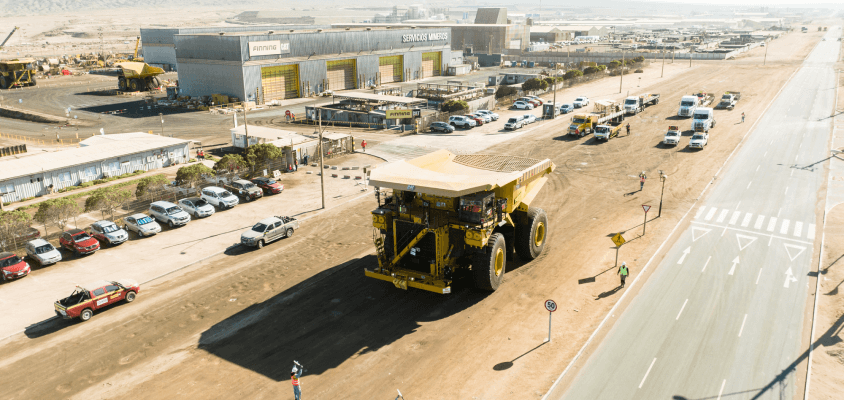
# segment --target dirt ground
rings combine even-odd
[[[563,118],[484,152],[552,159],[558,168],[533,204],[546,210],[549,217],[549,242],[543,255],[531,263],[509,262],[504,285],[492,295],[471,290],[468,282],[457,282],[455,293],[445,296],[419,291],[401,291],[384,282],[364,278],[362,268],[375,265],[369,213],[376,203],[368,197],[314,218],[294,239],[259,251],[221,255],[145,287],[134,304],[117,306],[84,324],[59,322],[32,328],[2,344],[0,398],[164,398],[285,398],[291,390],[287,375],[294,359],[304,363],[303,390],[309,398],[393,399],[398,388],[409,399],[470,399],[541,398],[619,296],[613,265],[615,252],[608,236],[621,230],[629,241],[620,255],[634,274],[650,258],[752,124],[738,124],[743,111],[751,122],[758,117],[821,36],[814,33],[792,33],[772,43],[763,68],[758,48],[742,60],[696,64],[687,73],[647,84],[638,90],[662,93],[661,103],[630,119],[634,134],[597,145],[592,139],[569,139],[561,135],[569,119]],[[681,96],[698,91],[741,90],[743,97],[735,110],[715,112],[719,122],[709,146],[701,153],[658,145],[668,124],[690,124],[674,117]],[[655,178],[648,181],[643,192],[638,192],[637,172],[644,170],[654,178],[661,169],[668,175],[662,217],[650,219],[646,236],[639,236],[642,221],[641,204],[659,205],[660,188]],[[577,88],[595,99],[617,93],[617,83],[604,80]],[[548,297],[558,302],[551,343],[545,343],[547,316],[542,304]],[[595,282],[579,284],[580,279],[592,277]]]

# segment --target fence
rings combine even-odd
[[[12,146],[1,148],[0,149],[0,157],[11,155],[13,155],[27,152],[27,149],[25,144],[22,145]]]
[[[21,135],[15,135],[0,133],[0,138],[11,140],[21,141],[27,144],[42,146],[60,146],[79,147],[79,142],[85,139],[75,138],[55,139],[37,139]]]

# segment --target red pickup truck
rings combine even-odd
[[[92,317],[94,312],[124,299],[128,304],[134,301],[140,288],[136,281],[129,279],[122,279],[115,281],[99,281],[86,285],[78,286],[70,296],[60,300],[56,301],[54,305],[56,314],[60,317],[66,319],[79,318],[83,321],[87,321]]]

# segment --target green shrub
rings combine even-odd
[[[441,110],[445,112],[457,112],[465,110],[469,108],[467,102],[460,100],[449,100],[442,104]]]
[[[590,67],[586,67],[583,72],[585,74],[593,74],[598,72],[599,70],[598,68],[593,66],[588,66]]]
[[[618,60],[612,60],[608,65],[608,66],[610,69],[614,69],[618,68],[621,64],[622,63]]]
[[[549,84],[545,81],[537,78],[533,78],[526,81],[522,84],[522,89],[526,91],[545,90],[548,88]]]
[[[643,69],[637,69],[633,72],[636,73],[643,73]]]
[[[94,182],[90,181],[88,182],[84,182],[79,185],[79,187],[83,188],[93,186],[94,184]]]
[[[497,90],[495,94],[495,98],[498,99],[509,96],[518,94],[518,88],[511,86],[500,86]]]
[[[564,78],[567,79],[572,79],[574,78],[583,76],[583,72],[579,70],[570,70],[565,73]]]

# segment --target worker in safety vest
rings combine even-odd
[[[617,274],[620,275],[621,282],[620,287],[624,288],[626,278],[629,274],[629,270],[626,264],[626,262],[623,262],[618,271]]]
[[[292,370],[291,375],[291,379],[293,387],[294,395],[295,400],[301,400],[302,396],[301,395],[301,388],[299,379],[303,373],[304,369],[301,364],[294,360],[295,365]]]

